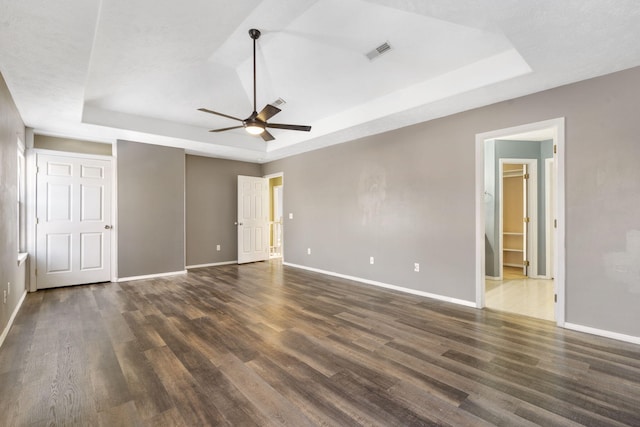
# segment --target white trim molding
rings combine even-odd
[[[221,266],[226,265],[237,264],[237,260],[233,260],[233,261],[220,262],[216,263],[211,263],[203,264],[185,266],[187,270],[191,269],[209,267]]]
[[[183,270],[181,271],[169,272],[146,275],[118,278],[115,282],[121,282],[141,280],[156,278],[172,276],[187,274],[187,270]]]
[[[640,337],[633,336],[599,329],[576,324],[565,322],[564,324],[564,328],[576,331],[604,337],[640,345]]]
[[[111,169],[112,175],[112,181],[111,222],[112,227],[111,240],[111,281],[116,283],[118,275],[118,239],[119,235],[118,206],[117,207],[118,199],[118,178],[117,174],[118,168],[117,147],[117,143],[112,143],[112,152],[111,161],[112,165]]]
[[[24,301],[27,294],[27,290],[24,290],[22,295],[19,300],[5,328],[0,336],[0,348],[1,348],[12,326],[16,316],[20,309]]]
[[[29,269],[25,273],[29,278],[29,292],[35,292],[37,288],[36,265],[36,236],[37,232],[36,225],[36,189],[37,171],[36,167],[37,153],[33,148],[33,131],[28,127],[27,132],[26,168],[27,174],[26,218],[26,249],[28,253],[32,254],[32,260],[29,265]]]
[[[310,267],[286,262],[283,262],[283,265],[315,272],[341,278],[355,281],[370,285],[394,290],[424,297],[448,302],[473,308],[477,308],[475,302],[439,295],[404,287],[362,278],[329,271]]]
[[[27,260],[29,254],[27,253],[29,252],[21,252],[19,253],[18,254],[17,261],[17,265],[20,266]],[[26,275],[29,272],[25,272]]]

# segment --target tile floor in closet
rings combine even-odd
[[[520,269],[515,268],[505,267],[503,274],[503,280],[499,281],[493,280],[486,280],[485,289],[485,299],[486,307],[497,310],[520,314],[541,319],[553,321],[555,319],[553,298],[554,294],[554,281],[547,279],[533,279],[523,276]]]

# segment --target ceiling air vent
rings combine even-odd
[[[366,54],[369,60],[372,60],[387,52],[391,50],[391,47],[388,42],[385,42],[371,51],[367,53]]]
[[[270,104],[274,106],[277,107],[286,103],[287,102],[282,99],[283,98],[279,98]]]

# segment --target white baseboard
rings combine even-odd
[[[488,275],[484,277],[487,280],[498,281],[502,281],[504,280],[502,276],[488,276]],[[527,277],[533,279],[551,279],[551,277],[547,276],[531,275]]]
[[[192,265],[186,266],[186,270],[197,268],[210,267],[226,265],[237,264],[237,259],[232,261],[221,262],[215,263],[202,264],[196,265]]]
[[[542,275],[530,275],[529,278],[534,279],[546,280],[550,280],[551,278],[550,276]]]
[[[16,316],[19,311],[24,300],[27,294],[27,291],[25,290],[22,295],[17,304],[5,328],[0,336],[0,347],[2,346],[11,328]]]
[[[170,272],[147,275],[136,276],[120,278],[117,279],[116,282],[122,282],[140,280],[156,278],[162,277],[179,275],[183,274],[187,274],[187,270],[183,270],[181,271]]]
[[[380,287],[425,297],[440,300],[457,304],[469,307],[476,308],[475,302],[468,301],[426,292],[380,282],[362,278],[314,268],[285,262],[282,264],[291,267],[303,269],[328,275],[342,278]]]
[[[640,344],[640,337],[632,336],[609,331],[566,322],[564,324],[564,328],[576,331],[600,336],[636,344]]]

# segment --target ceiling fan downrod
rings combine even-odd
[[[256,40],[260,37],[261,33],[258,29],[250,29],[249,32],[250,37],[253,39],[253,112],[257,114],[256,97]]]

